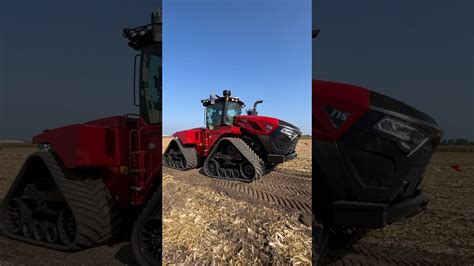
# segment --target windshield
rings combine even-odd
[[[228,105],[228,107],[226,121],[229,125],[233,124],[235,116],[237,116],[241,115],[241,108],[240,104],[233,102],[229,102]]]
[[[212,105],[211,105],[206,108],[206,118],[207,128],[212,130],[218,128],[216,127],[221,126],[222,116],[222,114],[224,107],[223,103],[217,103]],[[228,104],[228,108],[226,118],[226,124],[229,125],[233,124],[235,116],[241,115],[241,107],[238,103],[230,102]]]
[[[144,49],[142,68],[142,81],[140,85],[141,95],[142,100],[141,107],[141,112],[149,124],[160,124],[162,116],[162,60],[159,54],[160,51],[154,47],[149,47],[148,49]]]

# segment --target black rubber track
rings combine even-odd
[[[27,168],[29,160],[34,159],[41,159],[46,166],[49,172],[62,194],[68,206],[71,210],[75,218],[76,226],[76,235],[70,246],[66,246],[57,244],[50,244],[46,242],[25,238],[19,235],[12,234],[2,227],[4,235],[20,240],[38,245],[61,250],[77,250],[101,245],[115,238],[121,230],[122,219],[119,208],[106,187],[102,179],[73,172],[66,172],[61,168],[60,164],[54,155],[49,152],[36,152],[28,157],[8,193],[6,199],[10,199],[21,183],[21,179]]]
[[[195,149],[195,147],[187,147],[183,145],[179,139],[173,139],[169,144],[164,153],[162,160],[162,165],[171,168],[185,171],[188,170],[197,168],[199,165],[199,157]],[[172,145],[173,145],[176,144],[180,150],[184,157],[186,161],[186,166],[183,168],[175,167],[171,165],[168,165],[165,161],[165,157]]]
[[[142,249],[139,243],[139,237],[142,232],[144,223],[147,219],[152,217],[156,217],[160,220],[162,220],[162,196],[161,185],[160,188],[153,196],[137,220],[133,227],[131,238],[131,246],[136,259],[139,264],[143,266],[148,265],[153,265],[152,259],[147,257],[142,253]],[[157,261],[161,262],[161,254],[159,260]],[[158,253],[162,254],[161,251]]]
[[[233,180],[247,182],[252,182],[258,179],[265,174],[265,163],[243,140],[239,138],[234,138],[229,137],[219,140],[212,152],[208,156],[204,163],[204,167],[203,168],[206,175],[217,178],[229,180]],[[215,175],[213,175],[207,171],[207,165],[212,158],[215,153],[223,142],[229,142],[251,163],[255,170],[255,174],[253,179],[235,178],[230,178],[222,177]]]

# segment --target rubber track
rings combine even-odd
[[[204,163],[204,170],[206,175],[217,178],[221,179],[248,182],[252,182],[258,179],[265,174],[265,164],[261,158],[241,139],[237,138],[226,137],[228,138],[223,138],[218,142],[213,150],[209,155]],[[220,145],[224,140],[230,142],[253,166],[255,170],[255,174],[254,179],[250,180],[242,178],[229,178],[217,176],[210,175],[206,170],[206,166],[208,162],[212,159],[213,154],[217,151]]]
[[[312,214],[311,203],[310,205],[311,200],[307,200],[306,202],[299,201],[292,198],[285,197],[257,189],[251,186],[239,183],[233,182],[229,182],[222,180],[220,180],[215,184],[220,187],[225,187],[232,190],[237,191],[241,193],[249,195],[254,198],[265,202],[269,202],[280,206],[286,209],[292,209],[307,214]]]
[[[94,179],[86,176],[78,176],[73,173],[64,173],[54,155],[49,152],[35,152],[28,158],[35,157],[39,157],[46,165],[51,175],[62,194],[68,206],[74,214],[77,229],[75,238],[71,246],[65,246],[56,244],[52,244],[23,237],[19,235],[9,233],[5,230],[5,235],[24,241],[47,247],[63,250],[74,250],[87,248],[103,244],[116,237],[121,229],[122,218],[118,207],[106,187],[102,179],[98,178]],[[21,178],[20,174],[17,178]]]
[[[186,161],[186,167],[184,168],[179,168],[172,166],[166,164],[163,156],[162,164],[167,167],[184,171],[197,168],[199,164],[199,158],[196,151],[194,147],[184,147],[179,139],[173,139],[169,144],[164,154],[166,154],[173,143],[176,143],[178,147],[182,153]]]

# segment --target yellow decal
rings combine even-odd
[[[128,167],[126,166],[121,166],[120,169],[120,174],[128,174]]]

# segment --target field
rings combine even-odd
[[[164,168],[164,196],[163,200],[164,214],[164,263],[215,263],[260,264],[277,263],[310,264],[311,260],[311,139],[303,139],[298,145],[299,158],[277,167],[276,171],[250,184],[218,180],[204,176],[197,170],[183,172]],[[162,149],[166,148],[170,139],[164,139]]]
[[[298,147],[299,158],[278,167],[274,174],[264,177],[262,182],[246,186],[234,184],[230,185],[202,176],[199,171],[181,172],[165,169],[163,178],[164,188],[164,263],[196,263],[225,262],[235,264],[297,263],[308,264],[310,256],[311,229],[308,225],[308,212],[310,192],[311,144],[310,140],[303,140]],[[357,264],[465,264],[474,264],[474,208],[471,200],[474,190],[474,155],[468,152],[439,152],[434,155],[423,180],[423,188],[430,201],[427,211],[418,216],[398,222],[384,229],[370,231],[352,250],[332,250],[325,263],[336,265]],[[40,261],[50,264],[106,264],[111,265],[134,264],[126,238],[111,245],[74,253],[63,253],[25,244],[0,236],[0,265],[22,264],[35,265]],[[0,199],[4,196],[27,155],[33,148],[7,146],[0,150]],[[163,148],[168,145],[164,139]],[[459,171],[451,166],[459,166]]]

